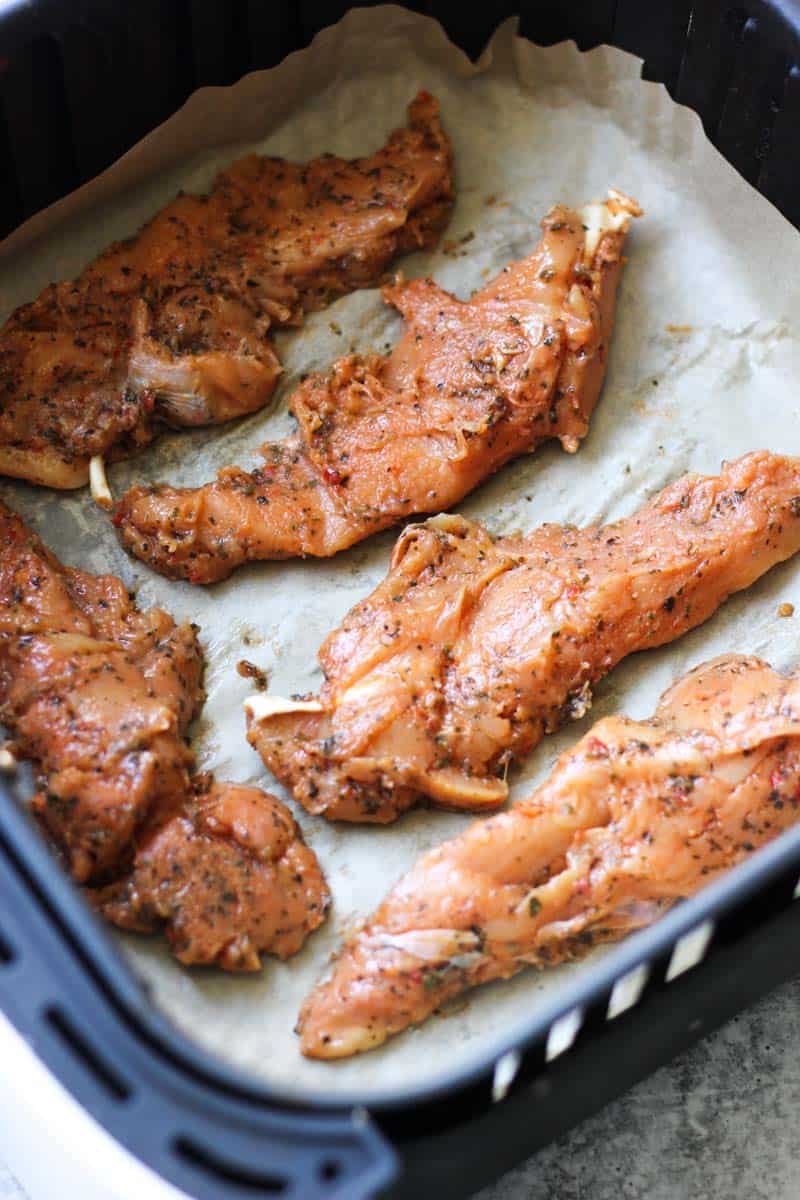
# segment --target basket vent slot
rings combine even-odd
[[[501,1056],[496,1062],[493,1075],[492,1090],[492,1102],[496,1103],[505,1098],[517,1074],[522,1060],[518,1050],[510,1050]]]
[[[668,983],[701,962],[705,955],[714,931],[713,921],[707,920],[679,938],[675,945],[664,979]]]
[[[342,1164],[336,1159],[329,1158],[323,1160],[319,1165],[317,1171],[318,1176],[321,1182],[325,1184],[332,1185],[340,1179],[342,1171]]]
[[[645,963],[641,963],[615,981],[609,1000],[607,1014],[607,1019],[612,1020],[638,1003],[648,979],[650,971],[649,966]]]
[[[210,1176],[220,1183],[232,1184],[244,1192],[284,1195],[289,1186],[289,1181],[285,1175],[251,1167],[225,1159],[209,1148],[201,1146],[192,1138],[182,1135],[174,1140],[175,1151],[184,1162]],[[333,1160],[321,1164],[321,1172],[324,1167],[334,1168]],[[339,1164],[335,1163],[336,1178],[339,1172]]]
[[[14,962],[17,956],[14,950],[0,930],[0,966],[9,965]]]
[[[79,1031],[65,1012],[60,1008],[52,1006],[45,1011],[45,1018],[75,1059],[77,1059],[99,1084],[115,1099],[121,1102],[128,1100],[132,1094],[132,1089],[124,1079],[97,1052]]]
[[[546,1061],[550,1062],[570,1048],[573,1044],[583,1022],[583,1014],[581,1008],[575,1008],[556,1020],[550,1028],[548,1035],[545,1056]]]

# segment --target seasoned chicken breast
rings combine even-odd
[[[330,897],[319,866],[286,808],[266,793],[193,776],[194,759],[186,740],[189,723],[201,708],[203,661],[195,626],[177,624],[161,609],[138,610],[119,579],[63,567],[16,515],[0,504],[0,719],[12,733],[16,752],[34,763],[37,783],[32,809],[76,881],[98,887],[93,900],[111,921],[128,928],[153,929],[161,924],[184,962],[214,962],[229,969],[256,969],[262,949],[284,956],[294,952],[323,918]]]
[[[307,378],[288,402],[299,428],[291,438],[262,447],[264,465],[251,472],[227,467],[214,482],[199,488],[152,487],[131,489],[118,504],[114,519],[126,548],[164,574],[202,584],[222,579],[245,561],[306,555],[329,556],[412,514],[447,509],[505,463],[555,437],[571,452],[585,435],[603,381],[627,229],[639,206],[616,191],[607,200],[576,211],[557,205],[543,220],[543,238],[530,256],[509,266],[491,283],[463,303],[427,279],[384,288],[384,298],[401,312],[406,322],[403,336],[389,356],[348,356],[336,362],[329,374]]]
[[[492,539],[483,527],[454,516],[440,516],[405,530],[397,542],[386,579],[330,634],[319,655],[326,680],[318,696],[285,700],[262,694],[247,702],[249,738],[267,766],[310,811],[341,820],[387,822],[424,798],[448,807],[481,810],[497,807],[507,797],[506,773],[511,759],[525,754],[569,716],[583,716],[591,702],[591,687],[627,654],[669,642],[706,620],[729,595],[748,586],[772,566],[800,550],[800,460],[760,451],[725,465],[718,476],[688,476],[677,480],[631,516],[610,525],[584,528],[545,525],[528,534]]]
[[[424,1019],[447,1000],[480,983],[509,977],[528,966],[544,967],[582,954],[595,943],[615,940],[651,922],[678,900],[690,895],[797,821],[800,780],[800,674],[784,677],[756,658],[728,657],[708,663],[687,674],[665,693],[652,720],[636,721],[621,716],[602,720],[573,748],[561,756],[547,781],[529,797],[502,814],[472,824],[465,832],[424,855],[342,950],[331,974],[304,1003],[299,1022],[303,1053],[318,1058],[338,1058],[376,1047],[393,1034]]]
[[[111,247],[74,280],[51,285],[34,301],[17,310],[0,331],[0,472],[57,488],[74,488],[87,483],[92,458],[126,456],[151,440],[160,424],[190,426],[226,420],[258,409],[270,399],[281,368],[267,333],[271,327],[298,323],[303,313],[348,290],[376,283],[395,254],[432,244],[448,218],[453,196],[451,147],[439,121],[437,101],[421,92],[409,108],[409,126],[393,133],[384,147],[373,155],[349,162],[327,154],[304,165],[251,155],[219,174],[209,195],[180,195],[135,236]]]

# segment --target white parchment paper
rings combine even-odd
[[[541,216],[557,199],[576,204],[604,195],[609,183],[637,196],[647,212],[632,233],[607,384],[588,439],[574,458],[553,447],[510,466],[465,501],[460,510],[500,533],[550,520],[588,523],[628,514],[653,492],[686,470],[717,471],[721,460],[760,447],[800,454],[800,346],[796,316],[800,302],[800,241],[795,230],[730,168],[705,139],[697,116],[673,104],[661,86],[640,81],[638,59],[608,48],[581,55],[571,43],[544,50],[516,38],[512,21],[502,26],[476,68],[451,44],[435,22],[394,7],[356,11],[273,71],[249,75],[232,89],[207,89],[99,179],[33,220],[0,248],[0,318],[56,279],[74,274],[112,239],[129,234],[180,189],[205,189],[217,168],[252,148],[301,160],[328,150],[353,157],[380,145],[420,86],[437,94],[456,152],[458,200],[446,241],[476,235],[461,249],[441,248],[403,261],[406,276],[429,273],[462,297],[534,245]],[[151,982],[156,1003],[205,1047],[285,1090],[306,1095],[340,1089],[372,1098],[390,1088],[434,1083],[458,1062],[469,1063],[515,1029],[563,982],[565,970],[527,974],[474,994],[462,1010],[400,1037],[380,1051],[337,1065],[302,1060],[292,1029],[300,1003],[350,924],[367,913],[421,851],[463,827],[467,817],[419,810],[389,828],[333,827],[300,811],[297,816],[326,870],[335,897],[331,919],[290,964],[269,961],[261,975],[245,978],[179,968],[156,939],[123,939],[135,969]],[[250,689],[234,668],[244,656],[267,670],[278,694],[318,688],[316,649],[327,632],[384,575],[394,534],[376,537],[331,561],[259,564],[208,591],[165,581],[122,554],[107,519],[83,493],[66,495],[5,483],[1,490],[65,560],[96,571],[113,570],[138,589],[140,604],[158,603],[202,625],[209,698],[194,741],[202,764],[224,777],[276,786],[245,741],[242,702]],[[512,780],[512,798],[522,796],[594,718],[621,708],[634,716],[649,715],[661,690],[680,672],[722,651],[754,652],[783,668],[800,659],[800,561],[781,567],[677,645],[630,659],[599,687],[592,715],[543,743]],[[399,321],[372,290],[344,298],[279,341],[286,372],[275,408],[222,429],[167,436],[144,455],[109,472],[115,493],[140,479],[197,484],[230,462],[253,463],[260,443],[290,429],[285,400],[301,372],[325,366],[347,349],[380,350],[398,335]],[[796,602],[799,615],[781,619],[778,606]]]

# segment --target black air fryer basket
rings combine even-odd
[[[15,782],[0,780],[0,1008],[60,1083],[124,1147],[190,1197],[229,1200],[245,1197],[333,1198],[464,1196],[480,1188],[795,972],[800,960],[795,900],[800,874],[800,826],[582,972],[504,1050],[468,1073],[454,1069],[445,1086],[399,1094],[366,1110],[353,1097],[305,1107],[221,1065],[161,1018],[69,881],[59,872],[14,792]],[[274,65],[351,6],[330,0],[0,0],[0,236],[104,168],[176,109],[197,86],[230,84],[247,71]],[[408,5],[438,18],[454,41],[475,57],[502,18],[519,13],[521,34],[545,46],[572,37],[582,50],[607,42],[644,58],[643,77],[664,83],[674,99],[697,110],[708,136],[739,172],[800,228],[800,4],[797,0],[698,1],[584,0],[476,4],[430,1]]]

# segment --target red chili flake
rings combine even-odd
[[[322,472],[325,482],[332,485],[339,485],[343,482],[343,477],[337,469],[325,466]]]
[[[603,756],[607,756],[609,752],[607,745],[595,736],[591,736],[587,741],[587,748],[592,755]]]

